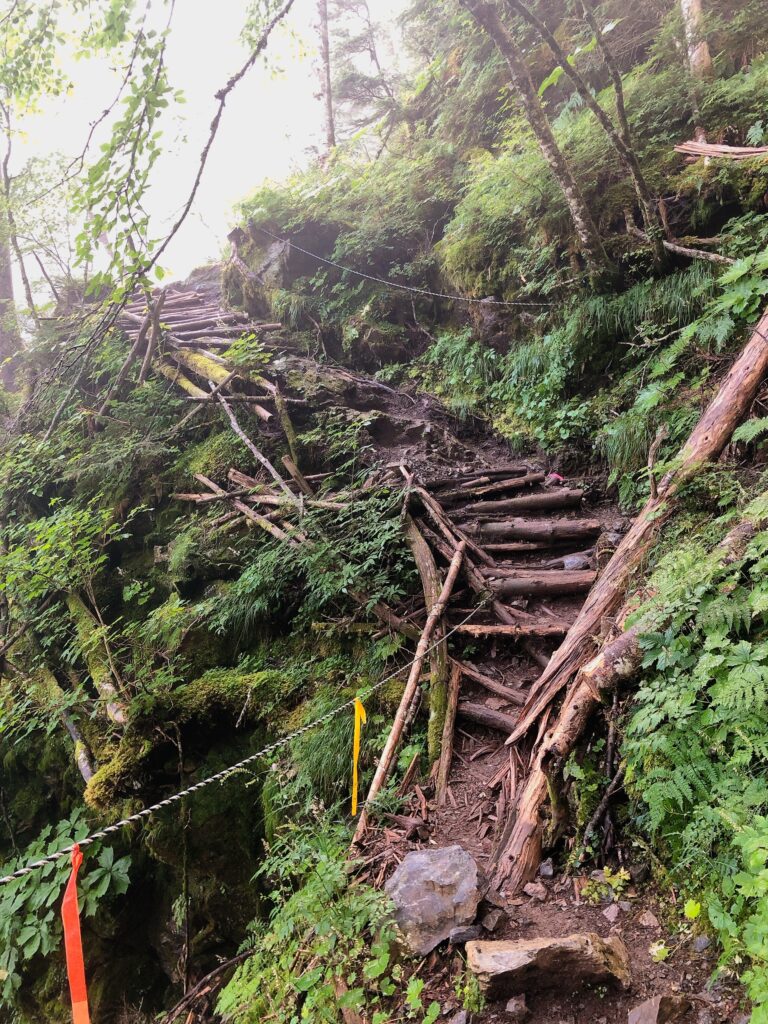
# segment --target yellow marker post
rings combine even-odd
[[[359,699],[355,698],[354,705],[354,728],[353,751],[352,796],[352,814],[353,818],[357,814],[358,792],[358,766],[360,749],[361,733],[361,725],[366,723],[367,719],[365,710],[363,704]]]

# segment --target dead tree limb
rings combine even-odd
[[[294,506],[299,504],[299,500],[289,487],[273,465],[254,444],[241,428],[231,408],[219,390],[216,396],[227,416],[234,431],[243,442],[255,458],[269,473]]]
[[[436,798],[438,806],[442,806],[445,801],[448,782],[453,756],[453,741],[462,671],[461,665],[454,661],[451,665],[446,712],[443,727],[436,781]]]
[[[353,846],[361,842],[367,827],[367,808],[375,799],[385,784],[391,771],[409,710],[417,690],[422,667],[432,634],[447,605],[461,566],[466,546],[464,542],[460,542],[453,555],[446,578],[437,601],[433,605],[418,643],[415,655],[401,700],[394,719],[393,725],[383,750],[353,837]]]

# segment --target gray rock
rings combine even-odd
[[[708,949],[711,943],[710,938],[706,935],[702,934],[697,936],[693,939],[692,946],[693,950],[698,953],[701,953]]]
[[[408,853],[386,884],[385,889],[395,905],[395,919],[414,955],[424,956],[450,935],[453,929],[469,924],[474,921],[482,894],[483,880],[474,859],[468,852],[457,845],[446,848],[418,850]]]
[[[570,994],[582,982],[618,981],[625,989],[630,983],[629,959],[626,948],[620,938],[614,935],[605,941],[593,933],[571,935],[564,938],[538,938],[530,940],[495,941],[477,941],[466,944],[467,966],[477,977],[481,988],[490,1000],[505,998],[512,995],[544,988],[549,990],[560,987]]]
[[[462,944],[480,938],[482,934],[482,930],[481,926],[477,924],[457,927],[452,929],[449,935],[449,941],[454,945]]]
[[[467,1024],[468,1020],[468,1015],[466,1010],[459,1011],[450,1018],[449,1024]]]
[[[505,1007],[507,1020],[513,1022],[524,1022],[528,1017],[530,1012],[527,1006],[525,996],[521,995],[510,998]]]
[[[611,923],[615,923],[621,912],[617,903],[613,903],[603,910],[603,916]]]
[[[628,1018],[628,1024],[669,1024],[680,1019],[688,1010],[691,1005],[690,1000],[684,995],[657,995],[629,1011]]]
[[[546,860],[542,861],[537,872],[541,878],[550,879],[554,877],[554,867],[552,858],[547,858]]]
[[[645,911],[638,920],[638,923],[643,927],[653,929],[659,929],[660,925],[658,920],[654,914],[650,911]]]
[[[489,932],[493,932],[506,923],[509,917],[504,910],[500,908],[492,908],[485,912],[481,919],[482,926]]]

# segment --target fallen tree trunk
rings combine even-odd
[[[446,607],[460,569],[466,546],[464,542],[460,542],[453,555],[446,578],[437,601],[433,605],[418,643],[415,655],[401,700],[389,735],[382,753],[357,824],[352,843],[353,846],[361,842],[367,827],[367,807],[377,796],[386,782],[392,769],[407,717],[417,689],[422,667],[432,634]]]
[[[480,522],[463,525],[464,531],[482,542],[486,540],[493,541],[511,540],[553,542],[580,540],[597,537],[602,530],[602,524],[597,520],[566,519],[544,520],[516,518],[500,522]]]
[[[534,876],[541,859],[543,826],[542,807],[547,798],[555,766],[564,762],[571,753],[597,707],[621,685],[635,676],[642,662],[641,635],[647,628],[658,628],[658,623],[642,620],[605,645],[597,655],[579,670],[553,726],[546,734],[537,751],[533,767],[525,783],[514,813],[509,818],[494,853],[493,862],[498,883],[505,882],[513,893]],[[748,520],[734,527],[718,546],[723,556],[723,564],[727,565],[739,558],[756,532],[757,523]],[[621,624],[633,609],[625,603],[616,619]]]
[[[594,637],[600,635],[600,624],[604,617],[613,615],[621,604],[632,574],[637,569],[660,529],[671,513],[679,490],[709,462],[718,457],[728,443],[735,428],[748,412],[768,368],[768,312],[765,312],[749,341],[723,380],[716,394],[678,455],[673,466],[659,483],[657,496],[650,498],[621,542],[587,598],[564,642],[553,655],[548,665],[532,690],[531,695],[508,742],[513,742],[523,736],[594,651]]]
[[[532,510],[573,507],[580,504],[584,494],[580,489],[562,489],[496,501],[480,502],[469,504],[460,509],[456,510],[455,514],[468,515],[495,514],[525,510]]]

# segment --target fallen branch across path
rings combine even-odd
[[[508,732],[510,727],[514,725],[515,720],[513,716],[492,709],[483,704],[479,704],[471,702],[459,702],[458,711],[459,716],[487,728],[491,728],[503,733]]]
[[[547,622],[521,624],[479,625],[466,624],[455,627],[457,633],[480,637],[506,637],[510,638],[563,636],[568,633],[569,625],[564,622]]]
[[[453,555],[445,582],[438,598],[431,609],[419,641],[406,685],[389,735],[382,753],[357,824],[352,843],[353,847],[361,842],[367,827],[367,808],[380,792],[389,777],[410,708],[417,690],[423,664],[432,634],[446,607],[457,578],[465,552],[466,543],[460,542]]]

